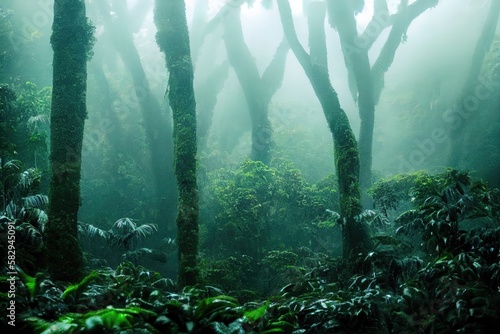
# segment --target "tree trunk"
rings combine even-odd
[[[260,161],[267,165],[271,162],[272,133],[272,128],[268,116],[269,105],[272,98],[281,85],[284,74],[286,58],[289,48],[287,43],[282,42],[278,47],[272,60],[262,75],[260,76],[253,57],[245,42],[240,19],[240,9],[237,7],[228,12],[224,20],[224,39],[229,61],[235,71],[245,96],[252,124],[252,148],[250,158],[256,161]]]
[[[452,167],[459,167],[462,158],[465,132],[468,118],[479,106],[469,103],[478,95],[477,90],[481,85],[478,80],[484,59],[494,39],[500,13],[500,1],[496,0],[492,0],[484,26],[475,48],[468,75],[457,104],[455,114],[456,119],[461,119],[462,121],[453,127],[450,132],[450,151],[448,159],[448,165]]]
[[[157,42],[161,50],[165,55],[167,68],[169,72],[169,85],[168,97],[173,112],[174,132],[174,169],[179,189],[179,202],[177,219],[179,256],[179,267],[178,282],[181,287],[196,284],[198,277],[197,261],[198,247],[198,218],[199,214],[196,172],[196,154],[197,150],[196,131],[196,105],[193,86],[193,69],[190,52],[189,38],[185,10],[185,4],[183,0],[173,0],[167,1],[155,0],[155,21],[158,31],[156,35]]]
[[[360,127],[360,133],[358,142],[360,159],[360,185],[362,193],[362,202],[364,207],[371,207],[371,200],[365,191],[371,186],[372,176],[372,164],[373,137],[375,118],[375,107],[379,100],[384,84],[384,76],[394,60],[395,54],[399,46],[405,39],[406,32],[412,21],[426,10],[436,5],[439,0],[418,0],[412,4],[402,3],[398,11],[391,20],[388,11],[386,0],[375,0],[373,17],[363,34],[359,38],[354,17],[356,11],[351,2],[344,0],[328,1],[330,25],[338,30],[348,73],[349,88],[354,100],[358,105],[361,122]],[[383,30],[392,24],[392,28],[388,38],[381,51],[375,63],[371,68],[368,56],[368,51]]]
[[[314,62],[313,58],[303,48],[296,35],[289,3],[285,0],[278,0],[279,11],[284,32],[292,50],[305,72],[322,106],[323,111],[333,138],[335,153],[335,161],[339,185],[341,218],[343,222],[343,253],[345,258],[358,253],[366,253],[372,249],[372,243],[367,228],[363,222],[355,219],[361,212],[361,207],[359,185],[359,159],[356,140],[349,123],[347,116],[340,106],[337,95],[331,84],[327,68]],[[310,6],[320,6],[321,3],[313,2]],[[322,22],[316,19],[318,25],[324,23],[324,13]],[[326,50],[326,47],[318,47],[318,50]]]
[[[345,0],[329,2],[329,14],[336,23],[336,27],[338,32],[347,66],[351,68],[355,81],[358,92],[357,101],[361,123],[358,144],[360,160],[360,185],[362,196],[362,202],[364,207],[368,207],[370,202],[368,197],[366,191],[371,185],[372,151],[374,124],[374,113],[375,107],[373,93],[373,82],[367,48],[353,48],[353,46],[358,46],[362,45],[359,39],[353,10],[350,4]]]
[[[51,44],[54,52],[53,61],[53,85],[51,113],[50,157],[51,175],[49,198],[49,222],[45,233],[48,269],[53,279],[75,282],[81,278],[84,269],[82,252],[77,239],[77,215],[80,204],[80,189],[81,155],[85,117],[87,117],[86,102],[87,60],[92,47],[94,28],[90,25],[86,16],[85,4],[83,0],[54,0],[54,20],[52,28]]]
[[[272,130],[270,122],[268,118],[268,105],[262,100],[263,94],[258,70],[250,51],[245,43],[240,18],[240,12],[239,7],[231,11],[224,20],[224,39],[229,61],[237,76],[245,96],[250,116],[252,127],[252,147],[250,157],[253,160],[262,162],[267,165],[270,163],[271,156]]]
[[[199,87],[197,96],[198,118],[198,139],[199,143],[198,145],[201,152],[206,147],[213,117],[214,109],[217,102],[217,97],[221,90],[228,76],[229,68],[227,62],[223,62],[214,69],[203,84]]]
[[[173,156],[172,131],[170,122],[166,114],[162,114],[162,109],[158,101],[151,91],[147,77],[141,62],[139,54],[133,40],[132,32],[127,25],[129,21],[126,3],[121,1],[115,2],[116,6],[112,8],[117,12],[117,19],[112,22],[106,2],[99,1],[105,27],[120,56],[133,79],[135,94],[143,115],[146,135],[151,154],[151,164],[155,183],[156,203],[158,220],[165,223],[159,225],[164,226],[168,234],[172,232],[173,224],[177,202],[177,192],[174,174],[172,167]]]

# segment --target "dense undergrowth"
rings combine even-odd
[[[22,181],[23,187],[14,187],[0,220],[3,233],[7,233],[9,223],[14,222],[17,234],[24,242],[19,244],[19,279],[16,292],[16,329],[26,333],[83,333],[116,332],[143,333],[470,333],[494,333],[500,322],[499,192],[472,178],[468,173],[452,170],[436,175],[421,172],[399,175],[377,182],[371,191],[376,210],[363,212],[358,218],[369,224],[376,246],[375,251],[346,260],[317,245],[317,235],[336,231],[335,212],[325,205],[335,194],[334,190],[326,192],[328,181],[311,186],[291,166],[276,169],[248,161],[239,169],[224,176],[217,172],[217,182],[208,187],[204,204],[215,211],[203,213],[212,219],[205,227],[200,265],[200,285],[179,290],[171,279],[139,264],[146,254],[161,254],[150,249],[137,247],[137,240],[146,237],[156,229],[153,225],[140,225],[129,219],[119,219],[109,231],[82,224],[82,238],[101,238],[122,252],[124,261],[113,270],[104,261],[87,254],[89,274],[78,284],[71,285],[53,281],[42,271],[36,269],[43,261],[43,229],[46,219],[44,212],[46,198],[36,193],[37,174],[23,174],[20,164],[11,167],[18,172],[9,174],[9,182]],[[8,277],[2,277],[2,308],[7,309]],[[223,244],[223,230],[232,231],[232,243]],[[265,235],[248,232],[266,228],[267,224],[273,224]],[[221,239],[208,247],[209,237]],[[8,247],[2,239],[2,252]]]

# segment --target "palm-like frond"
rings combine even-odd
[[[136,236],[145,238],[144,237],[151,234],[156,231],[157,231],[157,229],[156,225],[152,224],[144,224],[142,225],[137,227],[131,232]]]
[[[128,218],[121,218],[114,223],[112,227],[108,232],[107,237],[108,241],[112,246],[116,247],[120,247],[128,250],[132,249],[136,239],[140,238],[144,238],[158,230],[155,224],[145,224],[138,226],[132,219]]]
[[[3,167],[3,171],[5,174],[7,171],[9,175],[10,174],[17,173],[22,167],[22,162],[19,160],[8,160]]]
[[[49,116],[45,114],[37,114],[39,115],[32,116],[28,119],[27,124],[28,126],[32,131],[37,129],[40,125],[41,126],[49,124],[50,120]]]
[[[113,224],[112,229],[116,229],[122,232],[122,234],[125,234],[132,231],[136,229],[136,224],[132,219],[125,217],[126,218],[121,218],[119,219]]]
[[[97,237],[105,239],[108,239],[109,233],[110,232],[101,229],[95,226],[90,224],[86,224],[79,222],[78,227],[78,231],[80,235],[80,236],[84,236],[90,238]]]
[[[35,195],[28,196],[23,198],[24,207],[27,208],[36,208],[44,210],[47,207],[48,203],[48,196],[39,194]]]
[[[41,232],[34,226],[28,223],[21,223],[23,224],[19,225],[16,229],[19,234],[20,235],[24,237],[25,237],[29,244],[36,248],[38,248],[43,244],[43,240]]]
[[[14,202],[12,201],[11,200],[5,209],[5,215],[12,219],[15,219],[19,214],[19,212],[21,208],[18,208]]]
[[[22,208],[22,215],[20,215],[20,219],[24,222],[28,223],[32,225],[37,228],[42,234],[45,230],[45,227],[48,221],[48,217],[47,214],[44,210],[37,208]]]
[[[365,210],[358,215],[354,217],[356,221],[361,222],[359,221],[364,222],[370,221],[373,219],[377,216],[377,213],[375,211],[371,210]]]
[[[22,189],[27,190],[31,188],[35,182],[39,180],[41,175],[39,174],[41,174],[39,170],[35,168],[30,168],[20,173],[18,177],[18,186]]]
[[[405,234],[410,234],[415,231],[421,231],[426,227],[420,213],[418,210],[408,210],[396,218],[395,223],[401,226],[396,229],[396,234],[402,233]]]

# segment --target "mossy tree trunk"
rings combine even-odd
[[[292,50],[305,72],[319,100],[333,138],[335,153],[335,162],[339,185],[341,219],[343,223],[343,250],[344,258],[361,252],[365,253],[371,250],[373,246],[366,225],[362,222],[354,218],[361,213],[361,206],[359,182],[359,158],[356,140],[346,115],[340,106],[337,94],[331,84],[328,71],[324,61],[318,63],[315,59],[326,59],[326,55],[320,53],[326,52],[326,46],[322,45],[325,41],[323,37],[310,36],[309,40],[315,40],[314,44],[310,43],[312,47],[310,56],[300,44],[296,34],[289,4],[287,0],[278,0],[279,11],[284,32]],[[310,15],[310,33],[324,29],[325,8],[322,2],[311,2],[309,10],[314,19]]]
[[[51,42],[54,53],[53,60],[53,87],[51,117],[50,154],[51,177],[49,197],[49,220],[46,231],[46,252],[48,269],[53,279],[74,282],[80,279],[83,273],[83,255],[77,239],[77,215],[80,204],[81,153],[85,118],[87,117],[86,102],[87,62],[93,41],[93,29],[86,16],[85,2],[81,0],[54,0],[54,18],[52,30]]]
[[[439,0],[419,0],[410,5],[401,3],[397,13],[391,18],[389,14],[386,0],[375,0],[373,17],[364,32],[359,37],[356,25],[355,13],[360,8],[356,8],[356,4],[348,0],[339,0],[337,1],[327,1],[330,25],[338,31],[348,73],[349,86],[353,99],[357,103],[361,122],[358,143],[360,159],[360,184],[364,206],[369,208],[371,201],[365,191],[371,186],[372,153],[375,118],[375,107],[383,90],[385,74],[392,64],[397,50],[406,37],[406,32],[412,21],[426,10],[436,5]],[[389,36],[377,58],[374,65],[370,67],[368,52],[375,41],[386,27],[392,26]]]
[[[369,199],[366,194],[366,190],[371,186],[372,148],[375,115],[374,114],[375,106],[373,94],[373,83],[367,48],[357,48],[354,52],[352,46],[361,45],[357,32],[356,23],[353,6],[346,0],[328,2],[329,8],[329,14],[335,22],[340,39],[346,63],[349,63],[353,73],[358,92],[357,101],[361,123],[358,144],[360,160],[360,186],[362,194],[362,199],[363,206],[368,207]]]
[[[262,162],[268,166],[271,160],[272,130],[271,124],[268,116],[269,104],[273,96],[281,85],[284,76],[285,64],[289,48],[287,42],[282,42],[278,47],[272,60],[264,73],[260,76],[257,66],[251,53],[245,42],[240,17],[240,7],[235,7],[223,18],[224,28],[224,40],[229,61],[235,72],[243,91],[247,104],[250,116],[252,127],[252,145],[250,157],[253,160]]]
[[[157,42],[161,50],[165,55],[167,68],[169,72],[168,88],[168,97],[173,114],[174,132],[174,169],[178,184],[179,192],[179,202],[177,220],[179,256],[179,265],[178,282],[181,287],[196,284],[198,276],[197,264],[198,246],[198,218],[199,214],[196,172],[196,154],[197,150],[196,133],[196,105],[193,86],[193,69],[190,52],[189,35],[187,26],[184,0],[155,0],[155,23],[158,30],[156,36]]]

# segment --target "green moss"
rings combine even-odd
[[[179,193],[179,202],[177,220],[179,255],[179,273],[178,282],[180,286],[193,285],[197,283],[198,279],[197,259],[198,251],[198,198],[196,174],[196,154],[197,150],[196,133],[196,106],[193,85],[193,67],[191,61],[189,45],[189,38],[185,13],[185,6],[183,1],[171,1],[167,2],[155,1],[155,23],[158,29],[156,37],[158,45],[165,55],[167,68],[170,74],[168,84],[169,88],[168,95],[173,114],[174,156],[174,169],[177,180]]]
[[[69,281],[79,281],[83,272],[83,256],[77,240],[77,215],[80,203],[81,152],[83,139],[84,122],[87,116],[86,105],[86,96],[87,60],[93,44],[93,29],[85,15],[85,3],[81,1],[60,1],[56,0],[54,6],[54,21],[51,42],[54,52],[54,61],[53,84],[51,118],[51,178],[49,198],[49,221],[46,233],[46,257],[49,271],[54,279]]]

